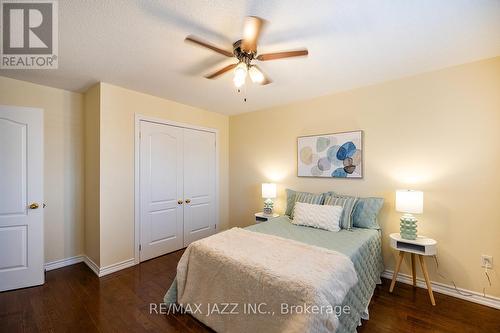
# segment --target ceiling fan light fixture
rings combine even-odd
[[[233,79],[233,82],[236,88],[240,88],[241,87],[245,84],[245,80],[244,78],[242,79],[238,77],[235,76]]]
[[[251,66],[249,70],[249,74],[251,79],[253,83],[258,83],[260,84],[264,82],[265,78],[264,74],[256,67],[255,66]]]
[[[236,67],[234,71],[234,75],[233,82],[237,88],[239,88],[244,85],[247,75],[248,70],[246,64],[242,62],[240,62]]]

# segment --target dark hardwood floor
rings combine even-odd
[[[179,251],[140,264],[136,266],[98,279],[91,270],[82,263],[48,272],[45,285],[41,286],[0,293],[0,332],[139,332],[143,331],[158,332],[201,332],[210,330],[189,315],[172,315],[150,314],[150,303],[159,304],[175,275],[176,265],[183,251]],[[500,332],[500,311],[436,293],[437,307],[430,306],[427,291],[402,284],[398,284],[393,294],[388,294],[389,280],[384,280],[382,285],[377,288],[370,306],[370,321],[364,321],[358,332],[454,332]]]

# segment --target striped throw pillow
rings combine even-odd
[[[291,216],[294,208],[295,199],[296,191],[290,189],[286,189],[287,199],[287,204],[285,212],[285,215],[290,216]]]
[[[340,225],[342,229],[347,229],[347,230],[351,229],[353,225],[352,218],[352,214],[355,206],[359,198],[352,197],[328,196],[325,200],[324,205],[342,206],[343,210]]]
[[[296,202],[300,202],[304,203],[315,204],[319,205],[323,204],[323,194],[318,194],[303,192],[297,192],[295,193],[294,202],[294,206]],[[293,219],[294,214],[294,210],[293,207],[289,218]]]

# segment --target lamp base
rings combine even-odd
[[[400,232],[401,238],[409,240],[415,240],[417,237],[417,220],[413,215],[409,214],[404,214],[400,219]]]
[[[269,198],[265,200],[264,205],[263,213],[267,215],[272,215],[273,213],[273,208],[274,204],[272,199]]]

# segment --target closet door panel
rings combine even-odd
[[[189,129],[184,129],[184,227],[184,247],[194,241],[211,235],[215,232],[216,204],[215,200],[216,174],[215,166],[216,164],[216,137],[215,133]]]
[[[143,261],[183,248],[183,205],[177,202],[183,197],[183,128],[142,121],[141,126],[140,163],[140,194],[141,224],[140,228],[141,242],[140,260]]]

